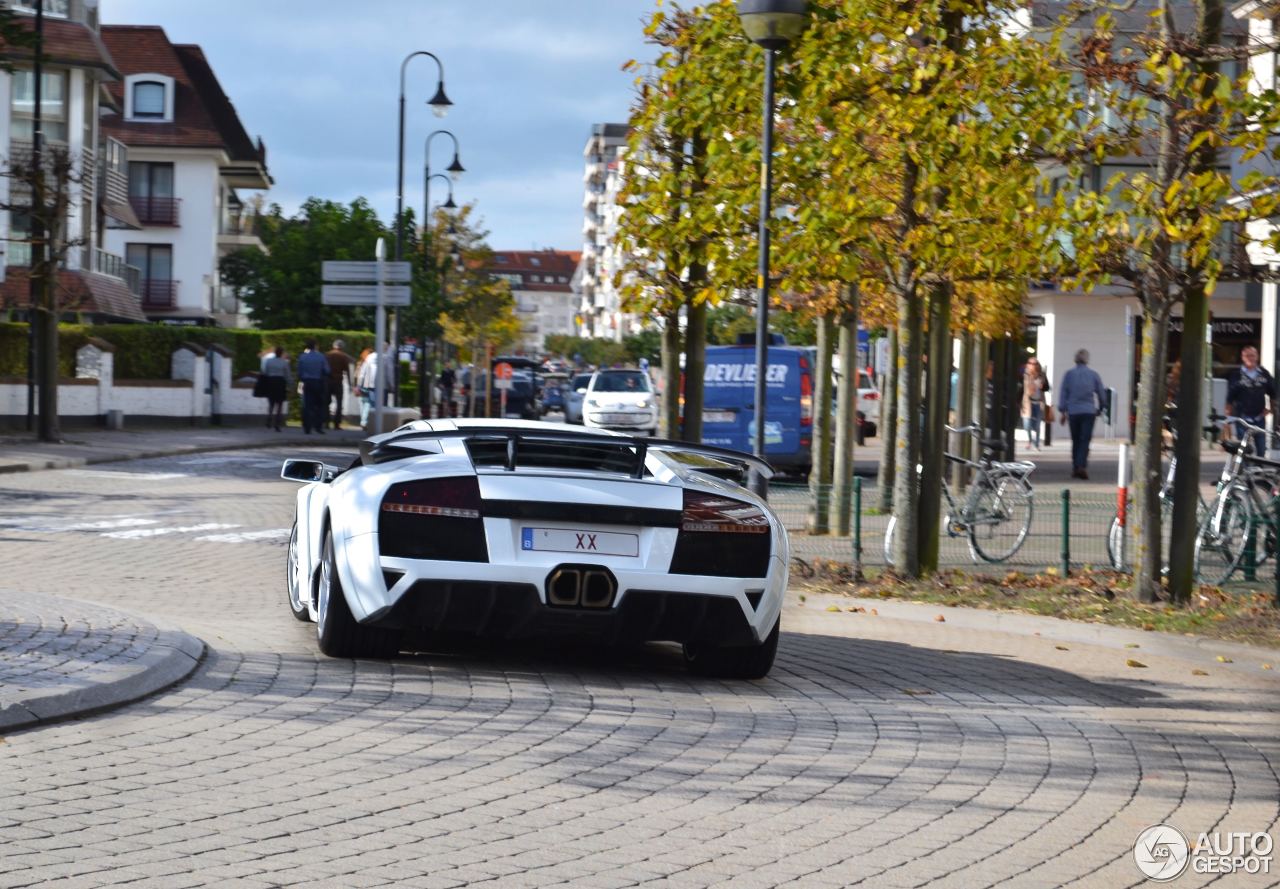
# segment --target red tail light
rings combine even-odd
[[[872,401],[876,401],[880,399],[880,394],[877,392],[870,392],[862,396],[865,400]]]
[[[451,477],[404,483],[392,486],[383,499],[382,512],[467,519],[480,519],[481,498],[477,479],[473,477]]]
[[[769,521],[763,510],[752,504],[723,496],[685,490],[684,495],[681,530],[687,532],[769,534]]]
[[[800,381],[800,406],[801,410],[800,421],[801,426],[811,426],[813,417],[812,379],[808,369],[808,361],[801,357],[799,361],[801,370]]]

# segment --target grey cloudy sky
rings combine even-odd
[[[162,25],[173,42],[201,44],[250,134],[263,136],[275,185],[268,197],[291,211],[309,195],[344,201],[363,195],[388,219],[395,205],[395,142],[399,65],[409,51],[430,50],[445,62],[447,92],[456,105],[445,120],[437,120],[425,104],[436,88],[436,70],[430,59],[418,58],[409,65],[405,200],[421,212],[423,142],[430,131],[443,126],[458,135],[467,172],[456,186],[457,202],[475,201],[497,249],[581,249],[583,148],[592,122],[625,121],[633,90],[633,76],[619,71],[625,60],[652,56],[643,39],[642,22],[655,7],[654,0],[291,0],[102,0],[103,19],[108,23]],[[441,136],[432,145],[432,171],[443,171],[451,159],[449,139]],[[433,204],[444,198],[444,182],[432,182]]]

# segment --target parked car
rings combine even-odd
[[[526,371],[513,371],[511,388],[507,390],[504,413],[524,419],[535,420],[542,416],[541,404],[533,375]],[[476,386],[474,398],[468,397],[463,410],[468,412],[474,402],[476,416],[483,416],[485,392],[489,393],[490,402],[489,417],[500,418],[503,412],[502,391],[496,387],[489,387],[486,373],[473,374],[469,371],[464,375],[463,394],[469,396],[473,378]]]
[[[588,373],[574,375],[570,381],[568,390],[565,397],[565,419],[568,424],[582,424],[583,406],[587,390],[593,375]]]
[[[583,424],[590,429],[605,429],[637,433],[650,436],[655,435],[658,421],[657,397],[647,373],[638,369],[608,369],[597,371],[592,377],[584,397]]]
[[[656,442],[638,449],[630,436],[518,420],[420,420],[362,444],[360,460],[345,470],[310,459],[284,461],[282,477],[300,482],[287,558],[287,598],[294,618],[315,622],[320,652],[336,658],[386,658],[436,632],[460,632],[500,638],[566,636],[611,645],[650,641],[680,642],[688,669],[709,675],[752,680],[767,675],[774,661],[789,564],[788,533],[766,502],[728,479],[750,468],[769,477],[769,465],[749,455],[691,444]]]
[[[876,383],[875,378],[869,369],[858,370],[857,409],[865,437],[872,437],[876,435],[880,414],[881,394]]]

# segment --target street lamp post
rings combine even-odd
[[[432,142],[438,135],[447,135],[453,141],[454,155],[451,163],[446,169],[449,179],[456,182],[465,171],[460,161],[460,153],[458,141],[455,135],[449,130],[442,129],[434,131],[426,138],[424,150],[424,212],[423,223],[425,236],[430,238],[430,182],[434,177],[431,172],[430,159],[430,151]],[[450,202],[444,205],[449,208],[453,208],[452,199],[452,189],[450,189]],[[428,251],[424,251],[424,266],[426,261]]]
[[[768,350],[768,315],[770,295],[769,264],[770,233],[768,224],[771,211],[772,165],[775,100],[775,70],[777,54],[802,32],[806,23],[806,0],[738,0],[737,11],[745,35],[765,50],[765,70],[760,204],[758,226],[758,293],[757,304],[754,455],[765,458]],[[751,488],[761,497],[767,496],[768,484],[763,474],[752,471]]]
[[[439,58],[429,51],[415,51],[404,58],[400,69],[399,92],[399,120],[397,144],[398,157],[397,172],[396,245],[395,259],[399,262],[403,257],[403,202],[404,180],[406,71],[410,61],[416,56],[427,56],[436,62],[439,72],[439,77],[436,93],[428,103],[437,117],[444,117],[453,103],[448,98],[445,92],[443,65]]]
[[[436,266],[432,250],[429,193],[430,181],[435,178],[443,178],[449,187],[448,199],[441,206],[450,210],[457,208],[453,196],[453,180],[443,174],[431,174],[426,177],[424,185],[428,198],[424,205],[424,243],[423,247],[424,261],[424,272],[436,271]],[[428,339],[424,329],[421,333],[422,354],[419,377],[419,405],[423,418],[429,418],[432,407],[432,391],[429,384],[429,375],[426,371],[428,355]],[[440,279],[441,291],[441,305],[444,305],[444,281],[442,275]],[[457,231],[450,222],[449,230],[451,234]]]

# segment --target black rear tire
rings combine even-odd
[[[684,660],[688,669],[698,675],[720,678],[752,680],[765,678],[773,666],[776,655],[780,633],[780,617],[764,641],[756,645],[740,646],[717,646],[706,643],[686,643],[683,647]]]
[[[361,625],[354,619],[347,602],[338,574],[332,532],[326,531],[320,580],[317,634],[319,648],[325,655],[336,658],[386,659],[395,656],[399,651],[401,636],[400,631]]]

